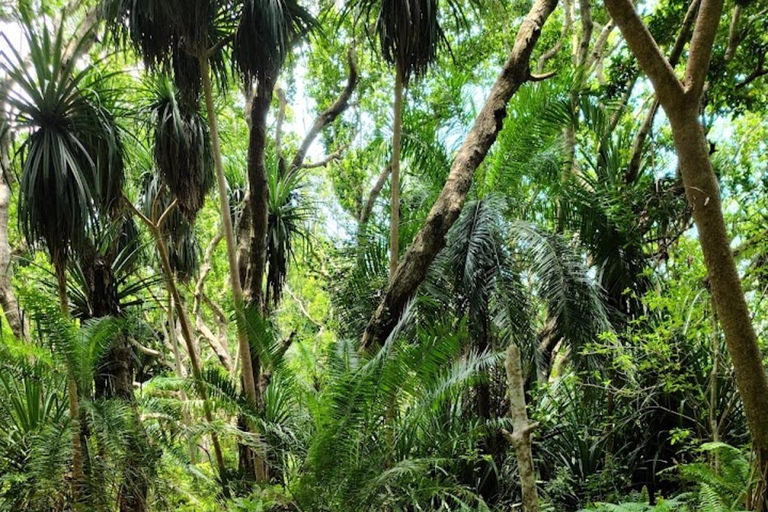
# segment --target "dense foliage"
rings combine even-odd
[[[643,73],[646,61],[602,1],[548,0],[193,0],[6,0],[0,2],[0,338],[0,511],[306,511],[327,512],[505,511],[640,512],[737,512],[768,509],[768,460],[735,357],[733,318],[726,318],[707,244],[711,244],[680,151],[679,122],[671,123],[663,91]],[[712,8],[719,18],[697,117],[719,187],[729,244],[718,249],[734,257],[764,369],[768,316],[768,0],[661,0],[636,2],[637,11],[682,84],[694,83],[685,66]],[[502,88],[511,99],[484,119],[486,100]],[[532,37],[515,40],[550,3],[554,8]],[[523,386],[513,384],[510,346],[519,347]],[[523,447],[532,452],[536,509],[532,507]],[[526,402],[527,426],[518,422],[515,396]],[[533,45],[531,56],[517,53],[524,43]],[[392,294],[414,289],[399,303]]]

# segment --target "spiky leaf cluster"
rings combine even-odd
[[[168,76],[162,75],[154,79],[149,88],[151,100],[146,109],[153,138],[154,156],[155,164],[164,182],[174,197],[178,199],[179,210],[192,221],[202,207],[206,196],[214,184],[213,156],[207,122],[198,109],[196,103],[190,104],[181,100],[180,92]]]
[[[297,40],[306,35],[316,23],[314,17],[295,0],[243,0],[242,11],[233,44],[233,58],[241,73],[246,77],[265,81],[274,82],[291,48]]]
[[[108,76],[93,76],[90,69],[79,71],[75,65],[78,56],[86,51],[90,33],[74,44],[73,51],[69,51],[63,28],[53,33],[44,25],[38,28],[31,20],[26,19],[25,34],[30,51],[26,60],[9,44],[13,55],[4,59],[2,65],[16,85],[3,98],[16,112],[17,128],[30,131],[20,150],[22,172],[20,183],[19,221],[23,232],[30,244],[44,241],[55,263],[62,264],[71,251],[83,246],[97,217],[108,212],[120,198],[124,179],[123,148],[117,125],[112,114],[107,107],[115,92],[108,89]]]

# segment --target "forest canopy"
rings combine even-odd
[[[721,512],[768,511],[768,39],[768,0],[0,0],[0,511],[486,512]]]

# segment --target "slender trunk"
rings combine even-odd
[[[399,253],[399,222],[400,200],[400,172],[403,98],[404,83],[403,76],[403,71],[398,64],[396,72],[394,105],[391,177],[391,209],[390,232],[390,257],[389,261],[390,279],[393,278],[397,269]]]
[[[191,325],[176,285],[165,242],[159,229],[155,226],[149,226],[156,243],[166,283],[167,291],[172,297],[181,326],[182,333],[187,349],[197,392],[203,404],[203,411],[206,420],[209,424],[213,424],[213,416],[204,385],[199,361],[195,350]],[[217,432],[211,432],[211,440],[224,496],[229,496],[229,489],[227,483],[226,468]]]
[[[714,301],[712,301],[712,367],[710,375],[710,426],[712,442],[716,443],[720,441],[720,437],[717,402],[718,404],[718,395],[717,391],[718,381],[719,361],[720,343],[719,339],[717,315],[715,309]],[[715,471],[718,475],[720,471],[720,457],[716,450],[713,454]]]
[[[219,202],[223,233],[226,242],[228,259],[230,271],[230,283],[232,290],[238,327],[238,338],[239,352],[244,358],[242,370],[244,388],[248,400],[255,405],[257,397],[253,370],[251,366],[250,349],[246,333],[243,312],[244,303],[237,256],[237,246],[235,241],[230,213],[230,207],[227,195],[227,184],[222,163],[217,122],[214,107],[209,65],[207,57],[201,57],[200,62],[203,81],[207,112],[213,149],[219,195]]]
[[[531,436],[533,431],[538,428],[538,424],[529,422],[526,410],[524,383],[519,349],[515,344],[511,344],[507,351],[505,366],[507,376],[510,405],[510,415],[513,426],[513,433],[505,432],[505,436],[515,450],[518,464],[518,471],[520,476],[523,502],[523,508],[525,512],[539,512],[539,500],[536,485],[536,476],[532,453],[532,445]]]
[[[84,480],[84,459],[81,435],[81,429],[78,390],[77,382],[74,373],[74,369],[70,367],[67,373],[67,391],[71,428],[71,440],[73,453],[72,458],[72,477],[71,481],[72,507],[74,511],[82,510],[81,503]],[[57,279],[57,289],[61,312],[64,317],[69,317],[70,313],[66,285],[66,271],[64,263],[55,263],[54,267]]]
[[[175,369],[177,376],[181,379],[186,378],[186,372],[181,357],[181,353],[179,349],[178,340],[176,333],[176,324],[173,311],[174,307],[173,297],[169,293],[168,302],[168,309],[167,313],[169,330],[168,331],[175,362]],[[190,457],[191,464],[197,464],[197,448],[192,437],[188,435],[187,442]],[[182,407],[182,421],[186,427],[192,427],[192,422],[191,417],[186,407]],[[182,403],[187,402],[187,397],[186,393],[182,388],[180,395]]]
[[[247,335],[244,311],[245,304],[238,262],[238,249],[234,237],[227,191],[227,185],[222,162],[219,136],[210,77],[210,65],[206,55],[200,57],[200,65],[209,124],[218,186],[220,211],[230,270],[230,285],[232,289],[237,327],[239,353],[242,360],[242,383],[246,397],[251,406],[256,407],[259,401],[256,385],[256,376]],[[255,468],[257,480],[262,481],[264,471],[263,458],[260,462],[257,457]]]
[[[10,180],[11,176],[10,159],[10,130],[5,130],[0,136],[0,305],[10,328],[16,338],[25,339],[25,329],[20,309],[11,283],[11,249],[8,234],[9,210],[11,195]],[[0,117],[5,115],[4,106],[0,104]]]
[[[84,464],[83,451],[80,434],[80,416],[77,384],[73,373],[69,370],[67,378],[67,389],[71,427],[71,439],[73,452],[72,463],[72,479],[71,483],[72,501],[72,509],[76,511],[81,509],[80,503],[82,487],[84,480]]]

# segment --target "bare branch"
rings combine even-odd
[[[178,199],[174,199],[173,201],[163,213],[157,223],[157,227],[160,228],[162,227],[164,223],[167,219],[170,214],[177,205],[178,203]]]
[[[286,97],[284,91],[279,87],[274,91],[278,99],[278,112],[275,131],[275,148],[278,160],[279,169],[281,175],[284,174],[285,169],[284,168],[285,164],[282,151],[282,134],[287,102],[286,101]]]
[[[306,162],[301,165],[301,168],[306,169],[310,169],[323,167],[334,161],[340,160],[343,156],[344,151],[346,150],[346,146],[341,146],[332,153],[321,159],[316,162]]]
[[[204,284],[211,270],[213,253],[220,242],[223,238],[223,229],[220,228],[217,233],[211,241],[206,249],[202,265],[199,272],[199,276],[195,286],[193,311],[196,315],[199,311],[204,293]]]
[[[562,9],[564,18],[560,36],[554,45],[548,50],[543,53],[540,57],[537,64],[537,73],[540,74],[543,72],[546,62],[556,56],[561,49],[566,38],[571,29],[572,24],[571,5],[571,0],[564,0]]]
[[[196,317],[196,330],[206,339],[222,365],[228,372],[232,372],[232,359],[229,352],[222,343],[222,342],[208,327],[203,320],[199,313]]]
[[[348,52],[348,58],[349,74],[346,86],[335,102],[326,110],[317,117],[301,144],[289,167],[289,172],[293,172],[297,169],[301,168],[307,153],[310,147],[318,135],[326,126],[330,124],[349,107],[349,101],[358,83],[358,72],[355,57],[354,49],[350,48]]]
[[[753,82],[763,76],[768,75],[768,69],[764,66],[765,64],[766,54],[763,54],[758,57],[758,64],[753,72],[735,86],[738,89],[742,88]]]
[[[632,183],[638,176],[643,153],[646,141],[653,126],[655,118],[659,108],[659,103],[658,99],[654,99],[653,103],[644,120],[643,124],[634,138],[631,157],[624,178],[626,183]],[[683,23],[670,53],[669,61],[671,66],[676,66],[680,59],[691,32],[701,0],[693,0],[690,5],[684,18]]]
[[[582,29],[576,56],[577,60],[576,61],[577,66],[585,68],[587,63],[587,59],[589,52],[589,46],[591,41],[594,25],[592,17],[590,0],[580,0],[579,3],[580,16]]]
[[[359,224],[362,226],[367,224],[376,201],[378,198],[391,172],[391,164],[388,164],[381,172],[372,188],[365,205],[361,213],[359,220]]]
[[[285,286],[285,290],[292,299],[298,306],[300,311],[304,317],[317,327],[322,328],[323,326],[322,324],[314,319],[306,309],[299,297],[296,296],[287,284]]]
[[[730,62],[735,56],[736,50],[741,41],[741,36],[739,26],[741,15],[743,11],[743,6],[737,3],[734,7],[730,24],[729,31],[728,45],[724,55],[725,62]]]

